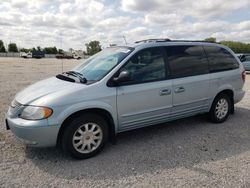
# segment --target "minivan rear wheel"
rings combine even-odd
[[[71,121],[71,122],[66,128],[64,131],[62,139],[62,143],[63,149],[66,153],[68,153],[73,157],[79,159],[85,159],[93,156],[97,154],[104,146],[107,140],[108,136],[107,124],[105,120],[101,116],[94,114],[85,114],[83,115],[78,117]]]
[[[211,108],[209,114],[209,116],[212,122],[219,123],[221,123],[225,121],[228,117],[231,111],[232,106],[231,101],[228,95],[224,94],[219,94],[214,100]]]

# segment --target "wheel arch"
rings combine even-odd
[[[111,114],[111,113],[104,109],[100,108],[88,108],[90,109],[85,109],[77,111],[68,116],[62,123],[58,133],[57,140],[57,145],[60,145],[61,143],[62,136],[65,129],[74,118],[81,115],[81,114],[88,113],[96,114],[101,116],[107,121],[109,130],[108,129],[109,134],[109,138],[108,138],[111,142],[115,142],[116,130],[115,123],[113,118]]]
[[[218,93],[217,94],[213,99],[212,104],[216,98],[217,97],[222,94],[225,94],[229,96],[231,103],[231,113],[235,112],[234,111],[234,93],[232,89],[226,89],[222,90]],[[210,110],[212,106],[211,104],[210,108]]]

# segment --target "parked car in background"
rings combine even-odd
[[[80,60],[80,59],[84,58],[84,57],[83,53],[79,53],[78,51],[73,51],[72,53],[70,52],[64,52],[60,54],[56,54],[56,58],[59,59],[76,59]]]
[[[32,53],[30,52],[25,53],[27,52],[20,52],[20,57],[25,58],[32,58]]]
[[[237,54],[237,55],[242,63],[246,71],[250,71],[250,54]]]
[[[81,50],[72,50],[73,57],[74,59],[78,59],[79,60],[84,58],[84,52]]]
[[[64,53],[62,54],[56,54],[56,58],[59,59],[73,59],[73,55],[68,53]]]
[[[33,84],[16,95],[10,106],[6,116],[6,127],[27,144],[36,147],[44,147],[60,145],[68,153],[77,158],[88,158],[97,154],[104,146],[107,140],[113,140],[117,133],[200,114],[207,114],[212,122],[221,123],[227,120],[228,116],[234,112],[234,104],[240,101],[245,93],[243,87],[246,77],[245,70],[237,57],[229,48],[219,44],[206,42],[186,41],[174,41],[167,39],[150,39],[152,40],[139,41],[131,46],[118,46],[105,49],[91,57],[72,70]]]
[[[73,58],[79,60],[83,58],[83,55],[78,54],[74,53],[73,54]]]
[[[46,57],[45,56],[45,52],[40,50],[33,50],[32,53],[32,58],[37,58],[38,59]]]

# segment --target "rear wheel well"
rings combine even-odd
[[[225,90],[224,90],[218,93],[215,98],[221,94],[225,94],[230,98],[231,106],[231,113],[234,113],[234,94],[232,90],[228,89],[227,89]]]
[[[74,113],[67,117],[63,122],[60,128],[57,139],[57,145],[61,146],[61,141],[63,133],[65,129],[75,117],[81,116],[81,114],[91,113],[92,114],[96,114],[101,116],[107,121],[108,127],[109,138],[108,138],[111,142],[115,142],[115,128],[114,121],[111,115],[108,111],[102,109],[96,108],[91,109],[81,110]]]

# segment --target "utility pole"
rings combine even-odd
[[[62,50],[62,32],[60,30],[60,47]],[[64,70],[63,60],[61,57],[61,68],[62,72],[64,71],[63,68]]]
[[[127,43],[126,38],[123,34],[123,38],[126,46],[127,46]]]

